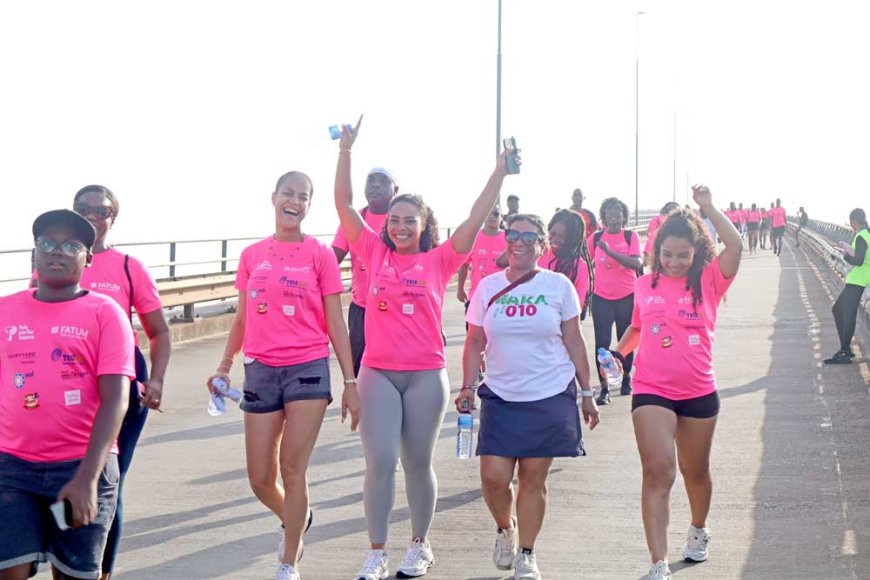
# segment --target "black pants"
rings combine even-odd
[[[349,337],[350,341],[355,376],[358,376],[365,347],[365,333],[364,329],[365,323],[365,309],[352,302],[349,307],[348,314]]]
[[[851,349],[851,343],[856,327],[856,320],[861,298],[864,292],[864,287],[852,284],[846,284],[833,306],[832,311],[837,330],[840,340],[840,349],[849,352]]]
[[[634,306],[634,293],[617,300],[608,300],[593,294],[591,298],[591,308],[593,319],[595,338],[595,352],[600,348],[611,349],[612,333],[612,328],[615,322],[618,341],[621,338],[630,325]],[[623,372],[623,384],[628,384],[634,356],[633,352],[626,357]],[[600,367],[596,356],[596,368]]]

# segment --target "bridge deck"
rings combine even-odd
[[[678,562],[688,519],[687,501],[679,478],[673,498],[671,553],[677,578],[870,578],[870,493],[868,364],[824,368],[819,363],[838,346],[829,308],[838,289],[801,249],[788,242],[780,259],[767,252],[747,258],[720,314],[716,357],[723,404],[713,455],[714,505],[709,524],[714,535],[710,561],[693,567]],[[125,536],[117,575],[119,579],[271,578],[275,568],[276,520],[253,496],[246,481],[241,413],[234,409],[217,420],[206,415],[205,376],[219,359],[224,339],[212,338],[177,346],[168,377],[165,413],[151,415],[127,483]],[[551,480],[551,505],[538,546],[538,560],[545,578],[639,579],[649,568],[639,509],[640,468],[633,438],[627,397],[618,397],[604,409],[601,427],[585,435],[590,457],[556,460]],[[351,579],[360,565],[366,541],[361,492],[364,463],[358,437],[341,424],[335,403],[329,410],[310,468],[311,501],[317,520],[306,538],[305,579]],[[492,566],[490,556],[494,528],[480,494],[476,459],[462,462],[453,458],[455,413],[447,413],[437,450],[436,467],[441,488],[431,539],[437,558],[429,578],[504,579]],[[460,305],[449,299],[445,315],[451,383],[457,387],[463,331]],[[411,532],[400,472],[389,547],[395,567]],[[865,325],[859,324],[859,340],[864,342]],[[583,330],[591,342],[591,324]]]

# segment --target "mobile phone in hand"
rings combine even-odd
[[[65,499],[64,500],[53,503],[50,507],[51,512],[58,527],[62,532],[73,527],[73,521],[72,506],[69,500]]]
[[[519,150],[517,147],[515,138],[511,137],[503,140],[504,149],[510,152],[506,159],[507,163],[507,169],[509,174],[520,174],[520,167],[518,161],[518,156]]]

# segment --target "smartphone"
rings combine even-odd
[[[73,527],[73,516],[71,503],[66,499],[53,503],[50,507],[53,516],[58,527],[61,531],[65,531]]]
[[[520,174],[520,167],[518,161],[518,156],[519,150],[517,147],[515,137],[503,139],[504,149],[511,152],[507,157],[507,169],[509,174]]]

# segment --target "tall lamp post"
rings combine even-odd
[[[497,159],[501,151],[501,95],[502,73],[502,53],[501,49],[502,43],[502,0],[498,0],[498,31],[497,35],[498,39],[497,52],[497,92],[496,115],[496,143],[495,152]]]
[[[636,127],[635,136],[635,205],[635,227],[639,222],[639,17],[646,13],[642,11],[636,13],[636,98],[635,123]]]

